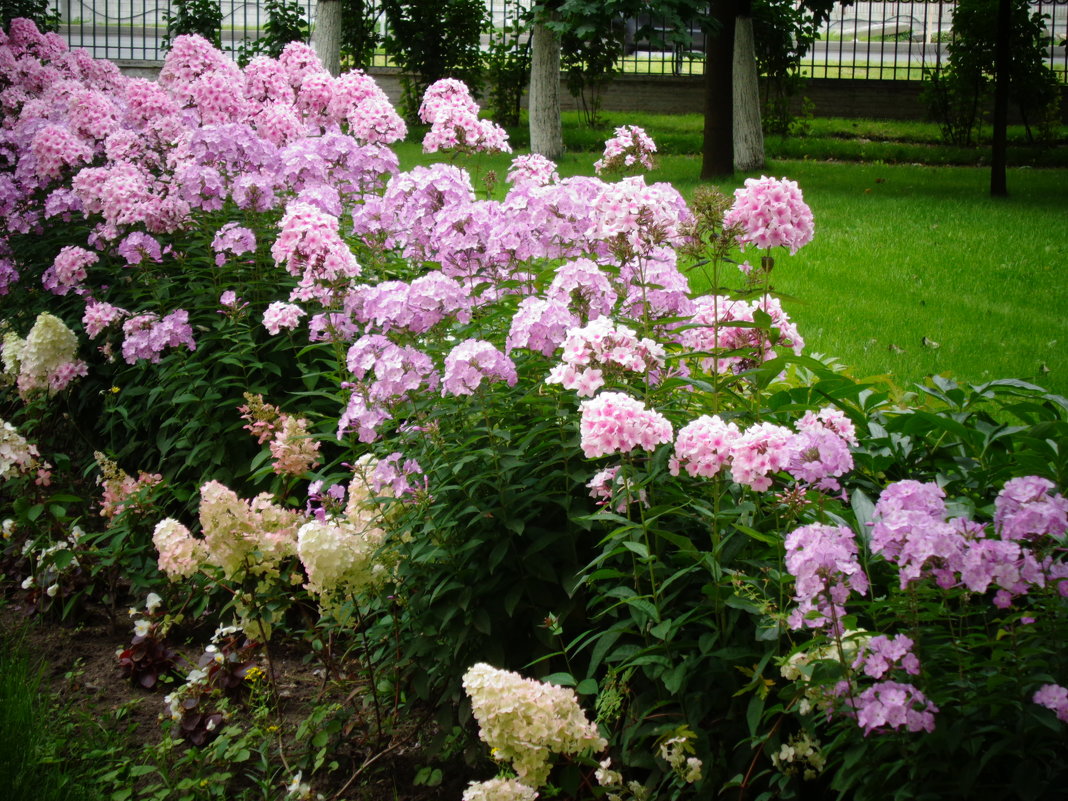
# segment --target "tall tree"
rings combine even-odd
[[[733,104],[733,129],[734,167],[741,172],[764,168],[765,157],[752,8],[752,0],[740,0],[735,25],[734,48],[732,68]]]
[[[557,161],[563,154],[563,145],[560,100],[560,37],[549,24],[558,20],[558,11],[543,7],[535,18],[532,32],[530,82],[528,101],[531,151]]]
[[[335,76],[340,73],[340,53],[342,37],[342,5],[341,0],[317,0],[315,20],[312,36],[312,45],[319,59],[330,74]]]
[[[710,29],[706,35],[704,131],[701,178],[705,180],[731,175],[734,170],[734,129],[733,56],[737,10],[737,0],[714,0],[711,4],[711,19],[707,24]]]

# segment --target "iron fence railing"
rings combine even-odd
[[[894,79],[920,79],[925,71],[945,62],[956,0],[908,0],[904,2],[856,2],[849,6],[837,6],[801,66],[810,77]],[[62,20],[60,32],[72,47],[86,48],[94,57],[123,61],[162,61],[169,0],[51,0]],[[691,46],[682,47],[665,44],[665,37],[657,35],[658,26],[655,18],[621,21],[620,32],[624,41],[624,54],[616,65],[624,74],[702,74],[704,37],[695,27]],[[223,16],[222,40],[224,48],[237,49],[243,41],[258,39],[268,16],[258,0],[219,0]],[[1033,9],[1044,16],[1048,40],[1046,59],[1061,81],[1068,82],[1068,0],[1035,0]],[[531,0],[486,0],[487,11],[497,31],[529,5]],[[380,49],[368,66],[390,66],[387,56]],[[315,0],[301,0],[310,22],[314,25]],[[379,13],[376,23],[384,34],[385,18]],[[652,30],[650,35],[638,38],[642,32]],[[490,34],[486,34],[483,44],[488,46]]]

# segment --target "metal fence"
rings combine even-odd
[[[821,27],[820,38],[803,61],[802,70],[809,77],[921,80],[923,72],[945,62],[956,0],[917,0],[906,2],[862,2],[836,7],[829,20]],[[170,0],[51,0],[62,21],[60,32],[72,47],[86,48],[94,57],[137,62],[158,62],[165,56],[161,46],[166,30],[166,17],[170,9]],[[624,53],[616,66],[626,74],[702,74],[704,37],[695,29],[692,45],[685,48],[666,46],[656,33],[657,23],[654,18],[623,23]],[[243,41],[257,39],[268,16],[258,0],[219,0],[223,16],[222,47],[236,50]],[[1068,82],[1068,58],[1065,45],[1068,38],[1068,0],[1035,0],[1031,8],[1044,15],[1049,47],[1045,58],[1061,81]],[[530,4],[531,0],[485,0],[493,25],[499,30]],[[369,66],[391,66],[385,53],[379,51]],[[314,25],[315,0],[303,0],[309,21]],[[385,32],[384,14],[377,13],[378,30]],[[638,32],[652,29],[651,36],[639,39]]]

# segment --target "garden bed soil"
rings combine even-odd
[[[0,636],[3,642],[21,641],[30,657],[42,665],[44,685],[52,692],[56,705],[81,727],[88,721],[109,731],[108,741],[129,743],[131,760],[138,760],[137,751],[145,751],[163,740],[162,718],[168,712],[163,699],[171,687],[162,685],[148,691],[122,676],[116,654],[129,644],[133,626],[121,616],[113,622],[101,611],[87,613],[76,624],[64,623],[37,617],[12,604],[0,605]],[[377,752],[360,746],[359,722],[354,716],[345,727],[350,736],[342,744],[341,752],[329,755],[340,763],[339,769],[312,782],[314,798],[355,801],[426,801],[443,798],[459,798],[463,791],[462,770],[450,781],[445,770],[442,784],[432,787],[415,785],[415,776],[429,761],[419,748],[419,735],[426,736],[428,730],[399,731],[391,743]],[[344,697],[335,688],[331,688],[296,649],[272,648],[271,663],[275,678],[277,711],[283,730],[292,734],[315,705],[334,702],[352,704],[357,692]],[[195,660],[203,646],[197,642],[177,649]],[[358,771],[358,781],[348,781]]]

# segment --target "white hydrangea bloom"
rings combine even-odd
[[[516,780],[495,778],[486,781],[470,784],[463,794],[462,801],[534,801],[539,795],[536,790]]]
[[[472,711],[479,723],[481,739],[492,748],[495,759],[510,761],[520,780],[525,784],[536,787],[545,783],[550,769],[549,758],[552,753],[577,754],[585,750],[602,751],[607,747],[607,742],[585,715],[573,690],[525,678],[516,673],[498,669],[480,662],[468,670],[463,679],[463,686],[471,699]]]

